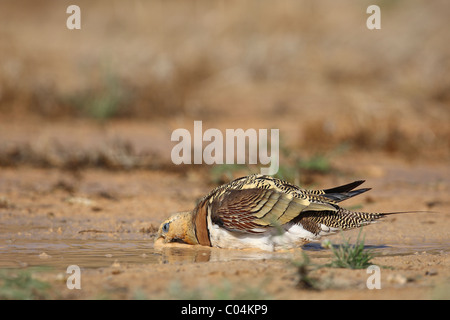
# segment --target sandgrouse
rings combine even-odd
[[[163,242],[175,242],[225,248],[257,248],[270,251],[294,248],[340,230],[346,230],[363,226],[372,223],[390,213],[375,213],[355,212],[340,207],[337,203],[370,190],[370,188],[354,189],[365,181],[361,180],[333,188],[320,190],[306,190],[282,180],[269,176],[254,174],[237,179],[214,189],[200,200],[195,208],[189,212],[183,212],[175,214],[161,224],[156,240],[162,238]]]

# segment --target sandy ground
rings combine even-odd
[[[241,299],[450,299],[450,208],[450,77],[450,40],[448,30],[449,1],[399,1],[381,3],[382,29],[369,31],[366,26],[368,1],[276,1],[215,2],[198,0],[161,2],[81,1],[82,30],[70,30],[66,28],[67,4],[59,1],[4,1],[0,3],[0,298],[95,299]],[[193,208],[197,200],[219,184],[260,169],[258,165],[245,168],[192,165],[174,166],[171,157],[171,132],[182,127],[193,133],[194,120],[202,120],[203,129],[280,129],[280,171],[286,178],[306,188],[328,188],[364,178],[371,191],[344,203],[345,207],[374,212],[424,211],[390,216],[381,222],[363,229],[365,244],[377,254],[372,262],[380,267],[381,289],[367,289],[367,271],[320,267],[332,261],[332,252],[316,243],[293,252],[272,253],[182,246],[155,248],[153,242],[157,226],[172,213]],[[298,267],[304,250],[311,260],[306,272],[316,283],[317,290],[308,290],[298,285],[302,275]],[[81,290],[66,288],[67,266],[78,265],[81,269]],[[342,234],[328,238],[335,244],[343,243]],[[343,235],[355,241],[359,231],[349,231]]]
[[[366,245],[377,253],[372,263],[381,267],[381,290],[369,290],[365,284],[370,275],[365,271],[328,268],[314,269],[314,265],[330,263],[332,254],[329,249],[322,249],[319,244],[306,246],[304,251],[311,257],[310,276],[318,281],[320,290],[305,290],[297,287],[299,277],[295,261],[302,261],[301,250],[276,254],[254,251],[228,250],[180,245],[154,249],[153,244],[154,234],[159,223],[172,212],[192,208],[196,199],[210,189],[200,170],[187,173],[163,173],[150,171],[114,172],[95,169],[84,170],[76,175],[60,169],[14,168],[2,169],[2,204],[0,211],[2,218],[2,266],[18,270],[36,266],[48,265],[51,269],[34,272],[34,276],[50,283],[52,287],[49,294],[52,298],[77,299],[108,298],[130,299],[139,298],[179,299],[202,298],[297,299],[449,299],[449,203],[448,198],[450,173],[446,165],[403,165],[387,161],[377,168],[359,159],[358,176],[367,178],[366,184],[374,189],[359,199],[352,199],[347,205],[357,205],[368,211],[426,210],[433,211],[392,216],[379,223],[365,228]],[[69,290],[66,286],[66,269],[71,263],[81,266],[82,290]],[[349,180],[354,174],[346,174],[340,177],[324,178],[324,187]],[[352,166],[351,159],[338,159],[336,164],[348,169]],[[342,243],[342,235],[329,237],[334,244]],[[357,232],[349,231],[344,235],[356,240]]]

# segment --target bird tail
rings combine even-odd
[[[317,222],[322,224],[330,229],[329,231],[348,230],[360,227],[374,223],[378,220],[390,215],[399,214],[411,213],[426,212],[430,211],[403,211],[393,212],[375,213],[359,212],[353,211],[340,207],[338,211],[330,211],[318,212],[317,217],[316,215]]]
[[[347,230],[357,228],[366,225],[370,224],[383,217],[385,215],[376,213],[356,212],[348,210],[340,207],[338,211],[328,211],[316,212],[312,213],[308,219],[313,221],[321,226],[321,230],[325,233],[332,233],[339,230]]]

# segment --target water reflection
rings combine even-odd
[[[91,240],[87,241],[81,240],[37,240],[33,241],[23,240],[8,240],[0,242],[0,267],[16,267],[41,265],[66,268],[72,264],[87,268],[95,268],[109,266],[115,261],[122,261],[132,263],[159,263],[152,253],[152,244],[147,241],[101,241]]]
[[[0,244],[0,268],[12,268],[34,266],[49,266],[59,268],[66,268],[70,265],[75,264],[83,268],[97,268],[110,266],[115,262],[133,264],[155,264],[205,262],[240,260],[275,259],[292,257],[292,252],[281,252],[274,253],[255,250],[231,250],[178,244],[174,246],[161,246],[155,248],[152,240],[123,240],[117,241],[95,240],[59,240],[55,241],[45,240],[20,240],[2,240]]]
[[[247,250],[225,249],[213,248],[200,246],[196,246],[180,245],[182,246],[170,247],[161,247],[156,249],[161,255],[161,263],[199,262],[218,262],[222,261],[245,260],[279,259],[284,259],[292,257],[295,254],[301,251],[301,249],[285,252],[269,252],[257,250]]]
[[[12,268],[34,266],[48,266],[65,269],[70,265],[75,264],[83,268],[97,268],[111,266],[115,261],[124,264],[151,264],[196,263],[220,261],[244,260],[279,259],[295,259],[301,255],[301,249],[278,252],[268,252],[256,250],[235,250],[183,245],[154,247],[152,240],[122,240],[118,241],[94,240],[1,240],[0,245],[0,268]],[[436,243],[435,244],[405,245],[370,245],[365,248],[373,250],[375,254],[384,256],[407,255],[425,252],[433,255],[450,252],[448,244]],[[331,250],[322,248],[319,243],[311,243],[302,248],[312,257],[331,257]]]

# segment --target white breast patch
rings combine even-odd
[[[306,243],[321,238],[306,230],[300,224],[295,224],[286,229],[279,230],[275,228],[263,233],[245,233],[229,231],[213,223],[212,223],[209,214],[207,220],[211,244],[213,247],[241,249],[250,248],[256,248],[268,251],[273,251],[283,249],[288,249],[297,248]]]

